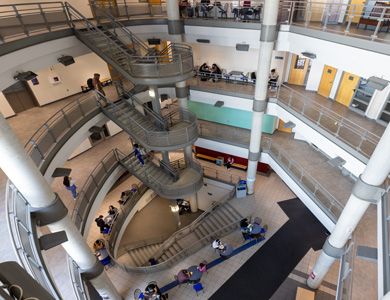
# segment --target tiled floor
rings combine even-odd
[[[255,194],[243,199],[233,199],[233,204],[244,213],[251,212],[255,215],[261,216],[269,226],[268,238],[286,221],[286,217],[275,202],[295,197],[275,173],[268,178],[257,175]],[[147,276],[125,274],[117,267],[111,268],[107,271],[125,299],[131,299],[132,292],[136,287],[144,288],[149,280],[156,280],[162,286],[172,281],[174,276],[180,268],[199,263],[203,259],[210,261],[216,258],[216,254],[209,248],[205,248],[183,261],[178,266],[167,271]],[[69,167],[73,169],[72,175],[76,178],[78,187],[82,186],[85,180],[101,158],[113,147],[121,149],[127,149],[131,146],[126,133],[120,133],[107,141],[100,144],[86,152],[67,162],[64,167]],[[71,99],[66,99],[44,107],[30,110],[8,120],[11,126],[23,143],[55,112],[71,101]],[[210,270],[209,274],[205,274],[204,285],[206,289],[206,295],[200,294],[199,299],[206,299],[244,262],[263,244],[260,243]],[[374,299],[376,295],[376,277],[368,274],[376,274],[376,266],[359,259],[355,259],[353,295],[353,299]],[[62,270],[66,269],[63,250],[56,249],[46,253],[52,271],[56,278],[57,282],[61,282],[60,287],[65,299],[72,299],[70,284],[67,273]],[[364,216],[357,229],[357,243],[362,245],[376,247],[376,208],[372,205]],[[52,185],[53,190],[59,193],[71,213],[74,203],[70,193],[64,189],[60,180],[56,178]],[[171,299],[191,299],[197,297],[190,287],[183,287],[170,290]],[[309,253],[301,264],[295,269],[308,275],[319,253]],[[2,261],[15,259],[9,242],[0,249]],[[236,247],[242,244],[241,235],[236,232],[226,237],[226,241]],[[5,223],[4,209],[1,213],[1,233],[6,241],[8,235]],[[0,192],[3,196],[6,179],[4,174],[0,178]],[[333,276],[337,276],[337,266],[333,266],[336,270],[325,280],[335,285]],[[309,150],[301,158],[303,163],[312,154]],[[280,135],[279,143],[286,143],[290,139]],[[298,278],[292,275],[289,278],[302,283],[305,277]],[[96,237],[91,233],[88,239],[89,243],[100,236],[99,232]],[[322,171],[314,167],[323,177],[322,181],[327,181],[327,177]],[[102,212],[106,211],[108,202],[104,202],[100,208]],[[241,175],[245,178],[245,173],[238,170],[231,171]],[[287,290],[292,281],[288,281],[282,287]],[[112,196],[111,201],[117,201],[117,194]],[[303,144],[296,147],[297,151],[304,148]],[[316,162],[308,163],[307,167],[313,166]],[[4,199],[2,195],[1,205],[4,206]],[[349,195],[345,192],[344,199]],[[324,286],[324,292],[329,292]],[[291,139],[291,143],[298,142]],[[277,133],[275,139],[279,138]],[[293,156],[294,151],[290,149]],[[350,180],[346,179],[345,184]],[[123,183],[127,186],[130,183]],[[201,162],[207,165],[207,162]]]

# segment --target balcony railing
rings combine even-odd
[[[282,84],[279,88],[276,97],[279,101],[300,115],[309,120],[315,125],[324,130],[332,136],[336,138],[356,151],[366,158],[370,157],[375,149],[380,139],[380,137],[362,127],[350,120],[340,115],[311,99]]]

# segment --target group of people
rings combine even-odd
[[[191,212],[190,208],[190,204],[187,200],[181,199],[177,199],[177,204],[179,208],[179,215],[181,215],[185,212],[189,213]]]
[[[212,242],[212,247],[218,251],[221,258],[228,259],[231,255],[233,251],[233,249],[232,245],[227,243],[223,243],[218,239],[217,239]]]
[[[100,229],[100,232],[103,233],[105,228],[109,229],[111,224],[114,222],[119,213],[118,209],[112,205],[109,206],[108,215],[104,218],[103,219],[103,215],[99,215],[99,217],[95,219],[95,221],[97,225]]]
[[[199,71],[201,74],[201,80],[203,81],[207,81],[207,79],[209,79],[215,82],[217,80],[218,76],[218,75],[222,75],[222,72],[218,65],[215,63],[210,67],[205,63],[204,63],[200,66]]]
[[[200,281],[200,276],[199,278],[195,280],[191,280],[191,276],[194,274],[187,269],[183,269],[181,270],[180,270],[177,276],[177,281],[179,284],[188,283],[196,283]],[[207,267],[207,265],[203,263],[200,263],[197,267],[196,269],[202,273],[206,271]]]

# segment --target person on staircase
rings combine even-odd
[[[142,165],[143,167],[145,164],[145,162],[143,160],[142,155],[139,148],[138,144],[134,144],[134,152],[138,159]]]

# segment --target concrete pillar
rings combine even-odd
[[[162,160],[169,165],[170,165],[170,163],[169,152],[167,151],[161,151],[162,156]]]
[[[198,208],[198,206],[197,193],[194,194],[190,196],[189,196],[188,200],[190,204],[191,212],[197,212]]]
[[[177,43],[181,43],[182,41],[182,33],[184,33],[184,24],[180,18],[179,4],[177,0],[167,0],[166,2],[167,10],[168,28],[168,32],[170,35],[172,42]]]
[[[365,114],[368,119],[375,120],[379,118],[385,105],[386,105],[390,92],[390,85],[386,86],[382,91],[376,90],[371,98],[370,102],[365,113]]]
[[[193,160],[192,155],[192,145],[190,145],[188,146],[183,149],[184,151],[184,155],[185,161],[187,166],[191,165]]]
[[[264,16],[263,22],[261,28],[260,45],[255,92],[253,104],[253,108],[252,127],[250,141],[248,159],[247,184],[248,194],[253,194],[258,161],[260,157],[260,145],[263,119],[267,104],[268,78],[271,66],[272,52],[274,47],[274,43],[277,38],[277,21],[279,4],[279,0],[265,0],[263,17]]]
[[[149,95],[151,99],[152,103],[153,111],[157,113],[160,116],[162,116],[160,99],[159,100],[159,95],[158,86],[156,85],[150,85],[149,88]]]
[[[176,200],[171,200],[171,205],[170,205],[173,216],[175,221],[176,229],[177,230],[181,229],[180,228],[181,223],[180,218],[179,211],[179,207]]]
[[[318,288],[335,260],[340,257],[343,252],[343,248],[365,212],[370,204],[380,199],[381,191],[377,188],[384,182],[390,171],[390,125],[388,125],[380,140],[365,169],[352,189],[352,193],[332,233],[324,245],[323,250],[315,265],[311,275],[307,281],[308,286],[315,289]]]
[[[101,264],[94,255],[84,239],[68,215],[67,210],[61,200],[53,191],[33,162],[1,113],[0,114],[0,156],[7,159],[0,159],[0,167],[26,199],[32,208],[36,210],[38,220],[46,224],[51,232],[65,231],[68,239],[68,241],[62,244],[64,248],[80,268],[92,274],[91,282],[101,296],[106,295],[110,295],[110,299],[122,299],[112,284],[110,280],[104,272]],[[99,284],[94,286],[94,281]]]
[[[182,108],[188,110],[188,100],[189,92],[188,87],[186,83],[186,81],[183,81],[175,83],[176,88],[175,89],[177,100],[180,108]]]

